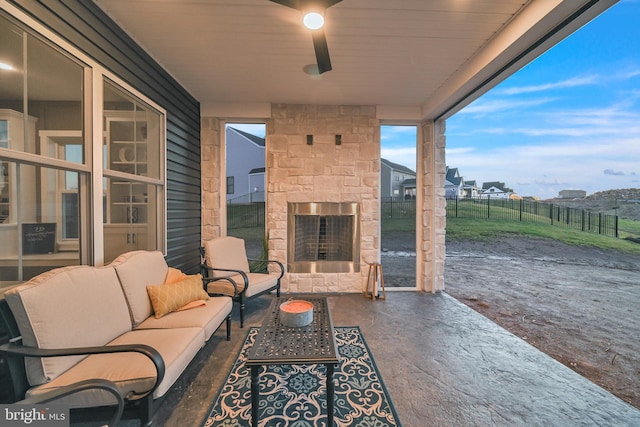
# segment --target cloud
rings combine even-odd
[[[501,94],[510,95],[517,95],[527,93],[540,92],[555,89],[571,88],[581,86],[597,84],[599,79],[597,75],[591,75],[593,76],[576,77],[561,81],[552,83],[547,83],[534,85],[506,88],[496,91]]]
[[[382,147],[381,152],[381,157],[390,161],[396,163],[406,166],[415,171],[416,169],[416,147],[386,148]]]
[[[558,98],[537,98],[539,99],[523,100],[504,99],[496,100],[484,101],[480,99],[469,105],[456,114],[462,115],[467,114],[473,114],[480,115],[491,114],[503,111],[510,111],[547,104],[556,100]]]
[[[615,171],[611,169],[605,169],[604,172],[605,175],[621,176],[625,176],[625,173],[620,171]]]
[[[456,148],[448,149],[446,151],[447,155],[459,155],[468,153],[476,151],[476,147],[458,147],[460,148]]]

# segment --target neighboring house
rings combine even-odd
[[[504,182],[494,181],[496,182],[487,182],[483,183],[482,192],[482,197],[485,198],[489,197],[496,198],[508,198],[515,192],[510,188],[506,187]]]
[[[463,190],[463,197],[470,198],[475,198],[480,196],[482,192],[482,188],[478,186],[475,180],[471,180],[469,181],[464,181]]]
[[[457,168],[452,168],[446,167],[445,184],[445,197],[448,199],[452,199],[459,198],[464,196],[464,179],[461,177]]]
[[[386,198],[390,197],[400,199],[415,199],[416,191],[416,172],[407,167],[390,161],[383,158],[381,160],[381,197]]]
[[[265,201],[265,139],[229,126],[226,129],[226,168],[227,190],[227,203],[236,204],[242,204]]]

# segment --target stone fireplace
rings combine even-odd
[[[350,273],[359,272],[360,268],[359,251],[360,238],[359,227],[359,203],[309,202],[307,203],[288,203],[288,224],[287,228],[288,254],[288,272],[293,273]]]
[[[380,232],[379,226],[380,162],[380,144],[379,123],[374,106],[337,106],[276,104],[271,107],[271,118],[267,125],[266,163],[267,169],[267,229],[269,233],[269,253],[271,258],[281,260],[288,268],[282,282],[283,292],[362,292],[366,279],[366,263],[379,261]]]

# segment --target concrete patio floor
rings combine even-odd
[[[408,427],[441,426],[640,426],[640,411],[624,402],[464,305],[445,293],[387,292],[387,299],[373,302],[359,294],[328,295],[335,326],[359,326],[372,352],[403,426]],[[272,297],[264,296],[248,303],[246,311],[245,329],[239,329],[238,312],[234,307],[232,339],[225,342],[223,330],[219,330],[198,355],[197,363],[193,363],[168,394],[164,403],[153,419],[154,426],[197,426],[204,418],[210,405],[236,357],[249,326],[259,326]]]

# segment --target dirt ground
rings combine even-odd
[[[511,237],[480,241],[447,241],[445,276],[446,292],[557,360],[634,406],[640,408],[640,257],[615,252],[571,246],[550,239]],[[386,286],[415,286],[415,254],[412,250],[414,238],[402,233],[383,236],[382,261]]]

